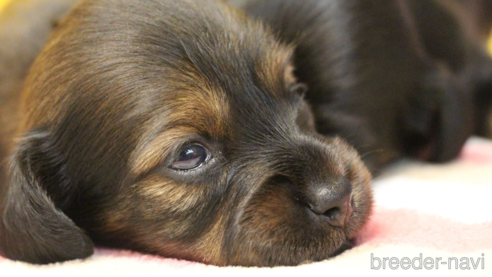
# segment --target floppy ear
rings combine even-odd
[[[421,159],[434,162],[446,162],[457,157],[467,139],[472,135],[473,127],[473,121],[472,96],[467,85],[463,84],[453,73],[443,66],[436,66],[425,72],[418,88],[412,91],[407,100],[407,105],[403,107],[403,123],[399,127],[403,127],[404,147],[406,153]]]
[[[0,251],[8,258],[38,264],[44,264],[88,257],[93,253],[93,243],[55,204],[54,199],[63,199],[63,194],[68,194],[69,178],[61,177],[63,169],[62,160],[51,145],[49,134],[45,132],[32,131],[19,143],[11,160],[6,182],[3,197],[0,209]],[[57,195],[48,195],[48,191],[52,192]]]
[[[439,130],[436,135],[437,142],[434,156],[431,161],[442,162],[448,161],[457,157],[467,139],[473,134],[473,119],[472,96],[468,86],[464,84],[452,73],[443,70],[440,75],[435,76],[433,81],[430,82],[430,91],[435,92],[438,97],[439,108],[438,106]]]

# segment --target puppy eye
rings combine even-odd
[[[308,90],[308,88],[306,84],[302,83],[298,83],[291,85],[289,89],[291,90],[290,91],[295,93],[299,95],[304,95]]]
[[[191,144],[193,145],[188,145],[181,149],[179,155],[173,162],[170,167],[175,170],[190,170],[195,169],[199,167],[210,158],[210,154],[208,150],[202,146],[198,144]]]

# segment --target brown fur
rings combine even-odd
[[[64,20],[58,21],[77,0],[24,0],[11,6],[12,15],[0,23],[0,159],[9,161],[0,165],[0,252],[8,258],[35,263],[48,263],[88,257],[96,244],[221,265],[269,266],[290,265],[326,259],[344,250],[367,219],[371,210],[370,174],[355,149],[338,136],[345,138],[364,155],[364,162],[375,172],[392,159],[407,155],[433,161],[446,161],[455,157],[472,130],[486,135],[491,103],[492,63],[480,46],[490,25],[488,0],[477,1],[461,10],[468,1],[386,0],[377,2],[364,0],[231,0],[264,24],[219,0],[84,0]],[[207,156],[198,167],[184,170],[173,167],[190,145],[199,145]],[[11,26],[26,26],[21,32],[12,31]],[[465,19],[477,14],[476,20]]]
[[[48,263],[88,257],[96,244],[221,265],[269,266],[290,265],[325,259],[344,251],[371,212],[370,174],[363,163],[375,172],[392,159],[408,155],[432,161],[446,161],[455,157],[472,131],[487,135],[491,101],[492,63],[482,50],[483,40],[490,25],[490,1],[470,1],[386,0],[382,1],[352,0],[230,0],[247,12],[248,16],[220,0],[84,0],[59,22],[77,0],[24,0],[10,6],[11,16],[0,21],[0,159],[8,161],[0,166],[0,252],[8,258],[35,263]],[[174,166],[190,146],[200,146],[206,156],[196,168],[179,169]],[[356,151],[338,135],[349,141],[364,156],[364,163]]]
[[[88,0],[75,7],[68,17],[61,21],[32,67],[22,93],[21,107],[22,121],[17,129],[21,139],[11,152],[1,197],[0,249],[8,258],[36,263],[47,263],[87,257],[93,252],[93,244],[123,248],[220,265],[270,266],[298,264],[307,260],[323,260],[337,253],[366,221],[371,209],[370,175],[355,150],[341,139],[316,135],[313,114],[303,98],[304,87],[296,83],[291,60],[293,47],[280,43],[267,27],[220,1],[204,0],[148,0],[143,2],[128,0]],[[346,188],[348,193],[339,199],[354,209],[353,213],[342,214],[344,221],[333,221],[338,216],[314,211],[312,203],[318,189]],[[173,169],[172,165],[183,147],[196,142],[209,150],[210,156],[201,167],[186,171]],[[341,213],[338,206],[329,209]]]

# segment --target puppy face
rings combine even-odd
[[[342,248],[367,219],[371,207],[370,176],[354,149],[338,138],[326,138],[315,133],[312,114],[303,97],[303,86],[295,83],[290,62],[293,49],[277,42],[263,26],[217,1],[166,1],[95,0],[84,2],[62,23],[33,67],[24,92],[22,132],[26,134],[14,151],[2,206],[1,247],[7,257],[37,263],[46,263],[85,257],[92,252],[92,241],[102,245],[128,248],[145,252],[221,265],[271,266],[276,265],[294,265],[304,261],[326,259]]]

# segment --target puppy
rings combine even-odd
[[[370,174],[354,149],[337,136],[321,136],[316,131],[313,115],[304,97],[306,87],[296,82],[292,67],[293,47],[278,41],[269,29],[221,1],[205,0],[86,0],[76,6],[69,16],[59,23],[46,46],[34,63],[26,80],[20,99],[9,104],[19,108],[17,139],[9,132],[2,133],[3,144],[10,158],[3,171],[1,199],[0,246],[3,255],[11,259],[41,264],[88,257],[92,254],[94,244],[132,249],[143,252],[219,265],[267,266],[296,264],[326,259],[341,251],[366,221],[371,211]]]
[[[359,0],[341,1],[319,0],[231,0],[233,4],[245,10],[251,16],[262,20],[272,27],[280,40],[297,45],[294,58],[299,80],[308,84],[310,91],[306,96],[312,106],[318,130],[323,135],[341,135],[364,155],[364,160],[373,172],[377,173],[383,164],[403,156],[411,156],[429,161],[444,162],[456,157],[465,141],[473,132],[487,136],[490,130],[488,119],[492,105],[492,62],[485,50],[485,40],[490,29],[491,1],[419,1],[393,0],[371,1]]]
[[[11,150],[14,154],[7,176],[2,234],[4,252],[11,258],[41,263],[84,257],[91,253],[93,241],[102,245],[130,248],[146,252],[222,265],[291,265],[307,260],[320,260],[337,253],[365,220],[370,209],[369,176],[352,149],[339,140],[328,140],[316,134],[314,129],[329,138],[340,134],[364,154],[364,162],[375,172],[389,161],[407,154],[431,161],[446,161],[455,157],[472,130],[484,133],[490,100],[490,60],[483,50],[484,35],[489,27],[487,1],[469,8],[467,1],[380,1],[274,0],[268,1],[231,1],[274,29],[277,39],[265,28],[220,3],[208,2],[200,9],[191,8],[192,3],[153,3],[139,7],[129,1],[115,5],[117,1],[89,2],[78,7],[55,34],[33,69],[24,91],[23,121],[19,131],[25,138]],[[314,118],[305,102],[295,94],[303,94],[304,86],[296,84],[289,59],[295,64],[297,77],[311,88],[305,96],[313,106]],[[30,238],[34,251],[21,244],[32,234],[22,230],[28,223],[38,234],[39,240]],[[12,203],[17,196],[30,204],[20,208]],[[54,229],[64,230],[65,237],[59,238],[50,233]],[[468,22],[467,16],[481,14],[476,22]],[[169,9],[179,11],[172,15],[158,13]],[[19,215],[30,209],[33,218]],[[323,227],[313,212],[327,222]],[[119,32],[106,37],[111,29]],[[103,14],[114,8],[106,19]],[[284,44],[296,45],[294,50]]]
[[[486,137],[492,138],[492,60],[487,52],[487,42],[491,33],[492,21],[492,1],[488,0],[460,0],[444,1],[440,0],[430,1],[419,0],[417,1],[407,1],[410,9],[415,18],[415,24],[419,32],[421,40],[429,56],[448,67],[469,89],[473,96],[475,134]]]

